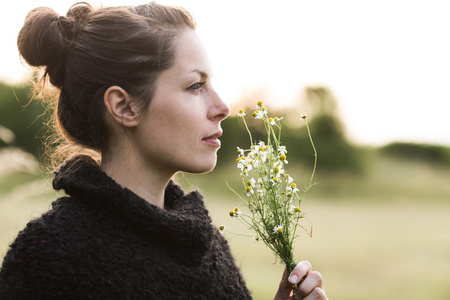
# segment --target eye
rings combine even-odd
[[[203,91],[202,90],[202,86],[207,82],[197,82],[188,87],[188,90],[199,92]]]

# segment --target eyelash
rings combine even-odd
[[[197,82],[188,87],[188,90],[197,91],[201,91],[202,86],[207,82]]]

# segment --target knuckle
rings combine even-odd
[[[311,263],[308,261],[304,260],[298,263],[299,266],[302,266],[309,269],[311,268]]]
[[[325,293],[324,290],[318,287],[317,287],[313,289],[313,291],[309,294],[311,295],[313,299],[319,299],[326,300],[327,298]]]
[[[310,276],[314,278],[315,280],[319,282],[323,282],[323,278],[320,272],[316,271],[312,271],[314,272],[311,272]]]

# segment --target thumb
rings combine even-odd
[[[293,287],[293,286],[288,280],[287,271],[286,267],[285,269],[276,294],[274,298],[274,300],[285,300],[290,298]]]

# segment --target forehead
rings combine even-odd
[[[173,66],[177,71],[186,72],[190,72],[198,70],[201,70],[211,76],[211,68],[208,56],[206,51],[201,41],[193,29],[186,29],[179,35],[175,43],[175,61]]]

